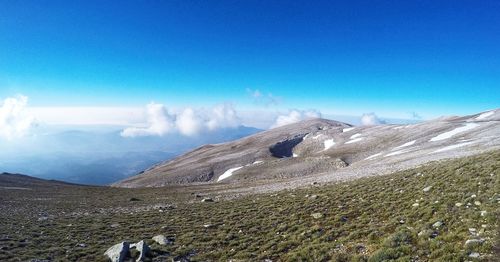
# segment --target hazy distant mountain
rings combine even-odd
[[[228,128],[206,133],[200,136],[188,137],[177,134],[172,134],[161,137],[155,136],[130,138],[120,137],[120,130],[106,131],[84,131],[80,130],[56,132],[31,137],[22,144],[6,144],[0,145],[0,171],[5,172],[29,174],[38,177],[49,179],[56,179],[76,183],[102,185],[114,182],[136,174],[152,165],[183,153],[203,144],[225,142],[240,138],[261,131],[255,128],[241,126],[236,128]]]
[[[434,160],[469,155],[500,147],[500,110],[494,110],[475,115],[463,117],[447,117],[411,125],[380,125],[353,127],[344,123],[322,119],[308,120],[266,131],[228,143],[213,145],[206,145],[172,160],[161,163],[146,170],[143,174],[126,179],[114,185],[124,187],[162,186],[170,184],[200,182],[219,183],[245,181],[296,179],[295,183],[303,183],[311,177],[316,180],[320,179],[329,181],[346,177],[364,176],[407,168]]]

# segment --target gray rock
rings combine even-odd
[[[104,255],[108,256],[111,261],[114,262],[123,262],[125,259],[129,251],[130,244],[127,242],[121,242],[109,248],[104,254]]]
[[[466,240],[465,245],[466,246],[477,244],[481,244],[486,240],[482,238],[480,239],[470,239]]]
[[[474,258],[479,258],[480,256],[481,255],[477,252],[473,252],[469,254],[469,257]]]
[[[432,226],[432,227],[437,228],[441,227],[443,224],[443,222],[442,221],[439,221],[435,222]]]
[[[316,219],[322,218],[323,216],[323,214],[321,213],[315,213],[311,214],[312,217]]]
[[[427,186],[429,187],[425,187],[423,190],[423,192],[429,192],[431,190],[432,186]]]
[[[139,256],[136,261],[139,262],[139,261],[143,261],[145,260],[147,255],[148,255],[150,251],[149,246],[143,241],[145,240],[141,240],[141,241],[137,243],[134,245],[136,249],[140,253]]]
[[[204,198],[200,201],[203,202],[213,202],[215,201],[211,198]]]
[[[154,241],[160,245],[168,245],[173,243],[173,239],[169,238],[165,237],[167,236],[161,235],[157,235],[152,238]]]

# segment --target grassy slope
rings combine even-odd
[[[500,188],[500,150],[478,156],[434,163],[412,170],[331,185],[285,191],[275,194],[264,194],[204,204],[192,194],[200,188],[128,189],[60,186],[35,190],[0,190],[0,261],[51,258],[57,260],[103,260],[102,253],[110,246],[123,240],[138,241],[161,233],[175,238],[175,244],[170,246],[152,246],[156,255],[185,256],[193,260],[260,260],[267,259],[287,261],[294,260],[380,261],[387,259],[430,261],[454,261],[475,260],[468,257],[470,252],[479,252],[482,256],[478,260],[495,260],[494,245],[498,243]],[[468,228],[475,228],[485,243],[465,247],[465,240],[474,238]],[[154,208],[147,210],[140,206],[173,204],[177,207],[160,212]],[[436,230],[432,225],[440,220],[444,224]],[[321,213],[324,217],[312,218],[312,213]],[[132,196],[143,200],[136,202],[128,201]],[[433,186],[427,193],[422,189],[429,186]],[[314,200],[306,195],[317,195]],[[48,218],[38,222],[39,217]],[[481,211],[486,211],[486,215],[481,216]],[[464,204],[457,208],[456,203]]]

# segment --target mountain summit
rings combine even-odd
[[[234,141],[226,143],[203,146],[174,159],[154,166],[137,175],[113,184],[119,187],[157,187],[172,184],[203,183],[230,183],[260,181],[286,181],[296,185],[316,181],[331,181],[370,175],[405,169],[431,161],[474,154],[493,149],[500,148],[500,110],[492,110],[478,114],[462,117],[441,118],[412,125],[394,125],[354,126],[341,122],[323,119],[312,119],[272,129]]]

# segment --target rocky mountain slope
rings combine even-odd
[[[67,186],[78,185],[55,180],[47,180],[25,175],[19,174],[4,173],[0,173],[0,188],[9,189],[30,189],[34,187],[48,187]]]
[[[315,181],[325,182],[391,172],[416,166],[430,161],[476,154],[488,150],[500,148],[500,110],[493,110],[481,113],[462,117],[446,117],[411,125],[382,125],[354,127],[344,123],[322,119],[313,119],[273,129],[231,142],[204,146],[172,160],[157,165],[136,176],[117,182],[113,186],[126,187],[156,187],[171,184],[198,183],[228,183],[269,181],[274,183],[261,184],[260,188],[273,187],[279,188],[298,186]]]

